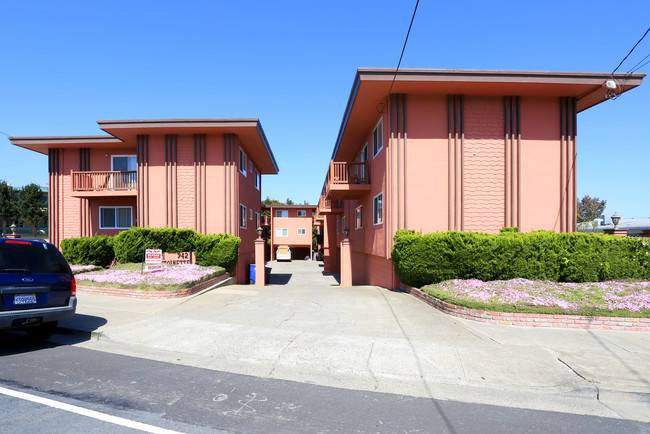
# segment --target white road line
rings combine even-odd
[[[169,434],[173,433],[178,434],[179,432],[158,427],[107,414],[92,410],[60,402],[54,400],[33,395],[1,387],[0,388],[0,393],[9,396],[33,402],[66,411],[74,413],[106,422],[151,433],[160,434]]]

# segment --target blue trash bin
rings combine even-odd
[[[249,267],[249,277],[250,283],[255,283],[255,272],[256,268],[255,264],[250,264]]]

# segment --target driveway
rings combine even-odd
[[[448,316],[407,294],[372,286],[339,287],[335,276],[322,274],[322,262],[294,261],[286,263],[271,262],[270,285],[263,287],[244,285],[222,286],[183,300],[155,301],[79,294],[79,317],[61,325],[70,328],[83,329],[94,328],[96,339],[82,345],[96,349],[242,374],[312,383],[329,386],[482,403],[650,421],[650,333],[559,329],[543,329],[485,324]]]

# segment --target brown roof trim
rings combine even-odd
[[[248,118],[218,119],[202,118],[200,119],[144,119],[122,120],[98,120],[97,122],[101,129],[110,128],[140,128],[147,127],[151,128],[172,126],[177,127],[218,127],[241,126],[257,126],[260,120],[256,118]]]
[[[35,136],[9,137],[10,142],[15,145],[20,146],[26,144],[58,144],[81,143],[122,143],[122,140],[119,139],[112,136],[99,135],[97,136]]]
[[[591,83],[602,84],[604,80],[612,77],[611,73],[599,72],[573,72],[510,70],[469,70],[447,69],[400,69],[395,79],[397,81],[467,81],[490,82],[501,82],[552,83],[565,83],[570,84],[579,83],[586,84]],[[358,68],[358,74],[362,80],[392,80],[396,69],[386,68]],[[622,80],[638,80],[638,85],[647,74],[644,73],[614,73],[613,77]]]
[[[16,146],[31,150],[43,154],[48,155],[48,148],[67,147],[73,147],[81,145],[106,145],[123,144],[124,142],[118,138],[111,136],[102,135],[100,136],[43,136],[39,137],[35,136],[13,137],[9,137],[10,143]]]
[[[266,205],[262,204],[262,207],[266,209],[281,208],[304,209],[316,209],[319,207],[316,205]]]

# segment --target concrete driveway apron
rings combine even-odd
[[[229,372],[353,389],[576,413],[650,420],[650,369],[647,362],[650,351],[650,334],[625,332],[541,329],[489,325],[448,316],[407,294],[372,286],[339,287],[335,276],[322,274],[322,262],[294,261],[285,263],[271,262],[270,284],[264,287],[245,285],[223,286],[187,299],[152,307],[157,301],[146,301],[138,314],[132,300],[100,300],[82,293],[80,313],[98,316],[104,312],[108,324],[102,328],[99,340],[88,344],[99,349]],[[120,320],[111,325],[111,316],[122,310],[131,309],[130,321]],[[100,307],[99,302],[113,305]]]

